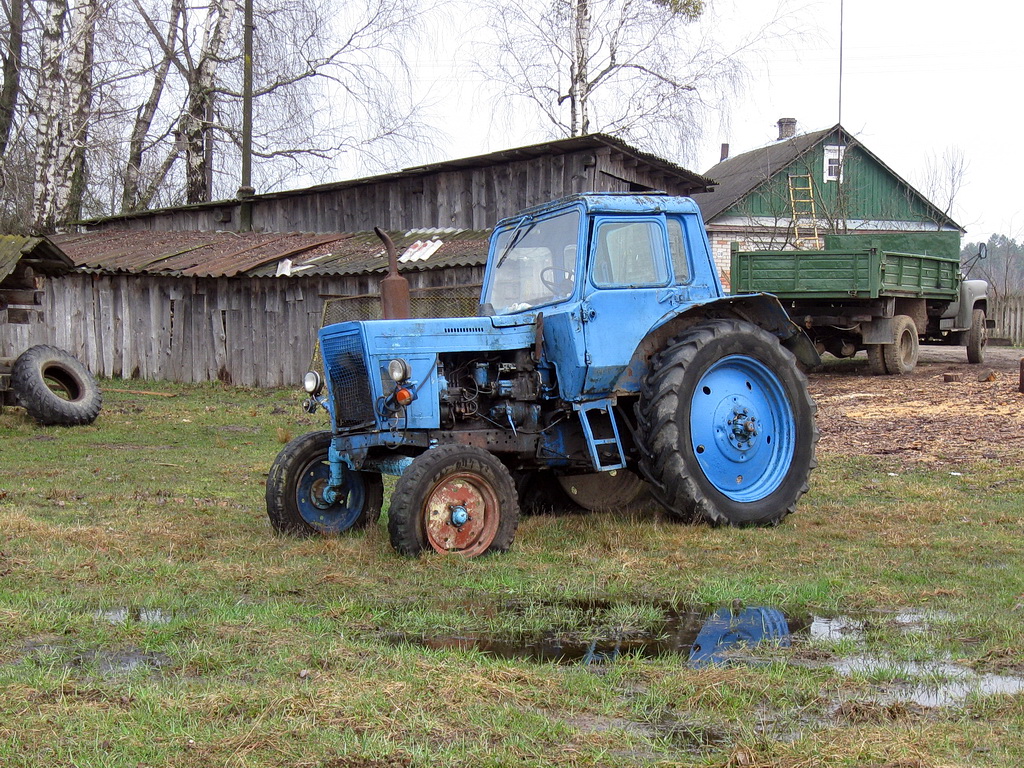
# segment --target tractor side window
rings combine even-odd
[[[689,270],[681,221],[676,218],[670,218],[666,222],[667,226],[669,247],[674,274],[674,283],[679,284],[689,283]]]
[[[630,222],[605,222],[598,228],[597,245],[593,266],[592,280],[597,287],[620,287],[664,285],[667,281],[666,266],[662,255],[663,247],[658,249],[657,244],[664,235],[658,223],[654,221],[634,221]]]

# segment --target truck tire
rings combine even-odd
[[[903,375],[911,373],[916,366],[919,352],[919,345],[918,332],[913,319],[905,315],[896,315],[893,319],[895,341],[891,344],[882,345],[882,349],[886,371],[891,375]]]
[[[883,348],[885,345],[875,344],[866,345],[866,349],[869,363],[869,369],[873,375],[888,375],[889,372],[886,366]]]
[[[95,420],[101,409],[102,396],[96,380],[80,361],[66,351],[52,346],[38,345],[30,348],[20,355],[14,363],[11,373],[11,388],[15,391],[19,404],[41,425],[73,426],[90,424]]]
[[[816,466],[815,451],[818,435],[815,420],[815,406],[808,393],[806,377],[797,369],[793,355],[780,345],[776,337],[749,323],[732,318],[700,322],[672,341],[668,348],[654,357],[650,371],[644,379],[637,408],[641,471],[651,484],[653,495],[670,513],[688,522],[702,519],[714,525],[776,524],[795,509],[798,499],[807,491],[809,472]]]
[[[492,454],[478,446],[446,445],[428,450],[416,457],[399,478],[391,497],[388,526],[392,547],[401,554],[413,557],[427,551],[471,557],[507,551],[512,544],[519,519],[518,497],[512,477],[505,465]]]
[[[980,364],[984,362],[984,354],[988,339],[988,332],[986,324],[986,312],[980,308],[975,308],[972,313],[972,321],[970,329],[966,333],[967,361],[972,364]]]
[[[640,477],[628,470],[622,469],[612,471],[577,475],[559,476],[558,481],[565,494],[577,504],[587,510],[596,512],[617,510],[629,507],[640,497],[646,485]]]
[[[328,504],[322,497],[329,480],[331,470],[327,459],[332,434],[327,431],[316,431],[299,436],[287,444],[277,456],[270,470],[266,485],[266,504],[268,516],[273,527],[278,533],[301,536],[338,534],[355,527],[361,527],[379,519],[383,498],[383,483],[379,473],[346,471],[347,491],[343,500]]]

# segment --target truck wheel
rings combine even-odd
[[[383,483],[379,473],[345,470],[345,491],[341,499],[329,503],[322,496],[329,482],[330,468],[327,457],[332,434],[327,431],[316,431],[302,435],[288,443],[278,455],[269,472],[266,487],[266,504],[268,516],[274,529],[280,533],[302,536],[338,534],[351,528],[363,526],[379,518],[383,497]]]
[[[866,349],[869,363],[869,369],[873,375],[888,375],[883,350],[884,345],[876,344],[866,345]]]
[[[911,373],[914,369],[918,360],[919,346],[918,333],[913,320],[907,315],[898,315],[893,318],[895,334],[895,340],[893,344],[881,345],[886,369],[889,375],[903,375]]]
[[[18,401],[40,425],[72,426],[90,424],[95,420],[101,409],[102,396],[96,380],[80,361],[66,351],[52,346],[38,345],[28,349],[17,358],[11,370],[11,387],[16,393]]]
[[[565,494],[580,506],[589,511],[613,511],[627,507],[637,500],[645,488],[645,482],[634,473],[624,469],[610,471],[558,477],[558,481]]]
[[[972,311],[972,324],[966,335],[967,360],[970,364],[980,364],[984,362],[984,354],[988,339],[988,333],[986,325],[986,314],[983,309],[977,308]]]
[[[799,498],[807,491],[809,474],[814,465],[818,433],[815,423],[815,406],[808,393],[806,378],[798,371],[793,355],[782,347],[773,335],[747,322],[731,319],[704,322],[687,330],[652,360],[651,371],[645,376],[637,409],[641,449],[640,468],[653,486],[652,493],[673,514],[686,521],[705,520],[713,524],[775,524],[794,509]]]
[[[428,551],[472,557],[509,550],[518,524],[519,509],[515,485],[507,468],[492,454],[482,448],[460,445],[446,445],[428,450],[416,457],[399,478],[391,498],[388,526],[392,545],[400,554],[412,556]]]

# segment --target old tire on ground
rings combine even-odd
[[[866,345],[866,347],[870,370],[873,375],[888,375],[888,371],[885,364],[885,360],[883,352],[883,345],[875,344]]]
[[[915,323],[908,315],[897,315],[893,318],[894,334],[894,343],[881,346],[887,372],[891,375],[903,375],[911,373],[916,366],[919,352],[919,344],[918,333]]]
[[[701,323],[687,330],[652,360],[651,370],[643,381],[637,412],[641,452],[640,468],[652,486],[652,493],[669,512],[686,521],[705,520],[713,524],[775,524],[794,509],[798,500],[807,490],[810,470],[815,466],[815,448],[818,436],[815,420],[815,406],[808,393],[806,378],[797,369],[793,355],[781,346],[773,335],[747,322],[730,318]]]
[[[567,496],[580,506],[590,511],[612,511],[628,507],[639,498],[646,485],[641,478],[629,470],[620,469],[604,472],[575,475],[559,476],[558,481]]]
[[[339,499],[329,504],[322,495],[329,482],[330,470],[328,460],[331,432],[319,431],[302,435],[288,443],[275,459],[268,476],[266,487],[266,503],[268,516],[274,529],[281,533],[301,536],[335,534],[376,521],[379,517],[383,498],[383,483],[379,473],[346,471],[344,491]]]
[[[30,348],[18,357],[11,370],[11,387],[15,392],[19,402],[34,420],[43,425],[72,426],[90,424],[95,420],[101,409],[102,396],[96,380],[80,361],[66,351],[52,346],[38,345]]]
[[[968,362],[972,364],[980,364],[984,362],[984,354],[988,339],[988,331],[986,325],[986,314],[983,309],[977,308],[972,311],[972,321],[970,329],[966,333],[966,345]]]
[[[507,551],[513,541],[519,518],[518,498],[512,477],[507,468],[492,454],[482,448],[459,445],[446,445],[428,450],[416,457],[399,478],[392,494],[388,525],[391,542],[395,550],[404,555],[413,556],[432,551],[469,557]]]

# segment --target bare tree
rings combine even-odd
[[[553,135],[574,136],[596,131],[606,132],[667,153],[691,155],[707,114],[738,88],[745,76],[744,58],[769,39],[783,34],[781,12],[752,34],[725,47],[716,33],[705,0],[483,0],[495,40],[481,56],[481,73],[492,81],[504,103],[530,103],[547,122]]]
[[[947,146],[940,156],[933,152],[927,158],[921,184],[921,191],[929,200],[939,208],[946,217],[952,218],[955,206],[962,188],[965,186],[969,168],[963,149],[957,146]],[[942,222],[936,221],[936,227],[941,228]]]
[[[41,51],[41,64],[36,92],[36,115],[35,178],[33,198],[33,222],[36,229],[48,231],[78,216],[85,183],[86,145],[92,95],[92,71],[95,27],[98,9],[96,0],[77,0],[70,8],[66,0],[46,0]]]

